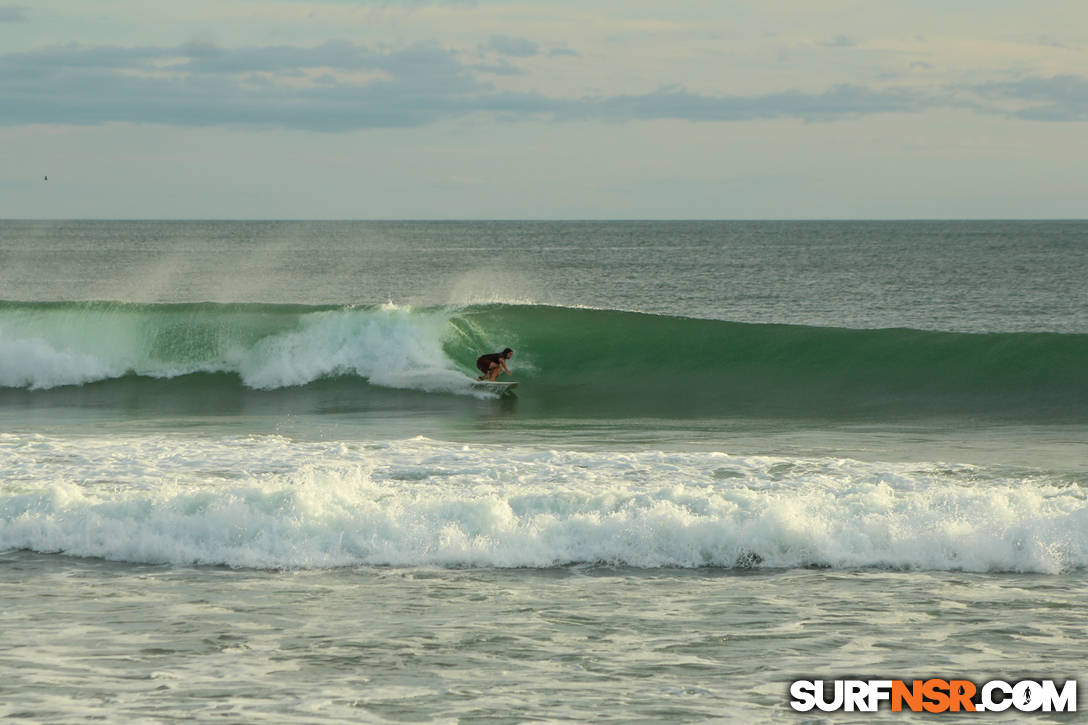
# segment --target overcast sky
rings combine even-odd
[[[0,218],[1086,218],[1088,206],[1088,5],[1084,0],[850,0],[481,2],[237,0],[0,0]]]

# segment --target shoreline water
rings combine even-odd
[[[969,675],[976,680],[1082,676],[1079,603],[1088,591],[1085,577],[876,571],[631,570],[601,567],[536,570],[345,569],[329,571],[280,572],[124,564],[26,553],[0,554],[0,585],[8,595],[0,646],[5,652],[4,715],[49,722],[100,716],[135,721],[242,719],[249,722],[519,721],[533,719],[771,722],[804,719],[787,708],[787,682],[804,677]],[[849,714],[824,714],[826,722],[853,722]],[[950,722],[974,721],[970,715],[946,715]]]

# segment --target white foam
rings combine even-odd
[[[375,310],[342,310],[310,313],[301,318],[299,329],[262,339],[256,346],[230,354],[231,367],[239,372],[246,385],[256,388],[277,388],[304,384],[329,375],[355,374],[381,386],[432,390],[451,390],[464,386],[465,377],[444,354],[442,341],[447,329],[448,315],[440,311],[428,313],[413,312],[411,308],[385,305]]]
[[[336,567],[349,565],[538,567],[597,562],[633,566],[883,567],[981,571],[1059,572],[1088,566],[1088,505],[1083,488],[1054,479],[965,467],[864,463],[851,460],[728,456],[720,453],[596,452],[466,446],[419,439],[376,445],[296,442],[274,436],[210,440],[154,437],[66,439],[11,435],[0,437],[0,549],[20,548],[137,562],[195,563],[274,568]]]

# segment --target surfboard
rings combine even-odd
[[[513,394],[512,390],[520,384],[516,381],[510,382],[472,381],[472,389],[490,392],[498,396],[511,395]]]

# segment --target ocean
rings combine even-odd
[[[1088,221],[746,222],[524,222],[0,221],[0,716],[28,722],[402,723],[407,722],[900,722],[908,713],[795,712],[789,683],[801,679],[1087,680],[1084,603],[1088,590]],[[475,357],[511,346],[516,396],[496,397],[473,387]],[[1029,717],[947,713],[929,718],[948,723]],[[1033,720],[1071,722],[1084,716],[1035,713]]]

